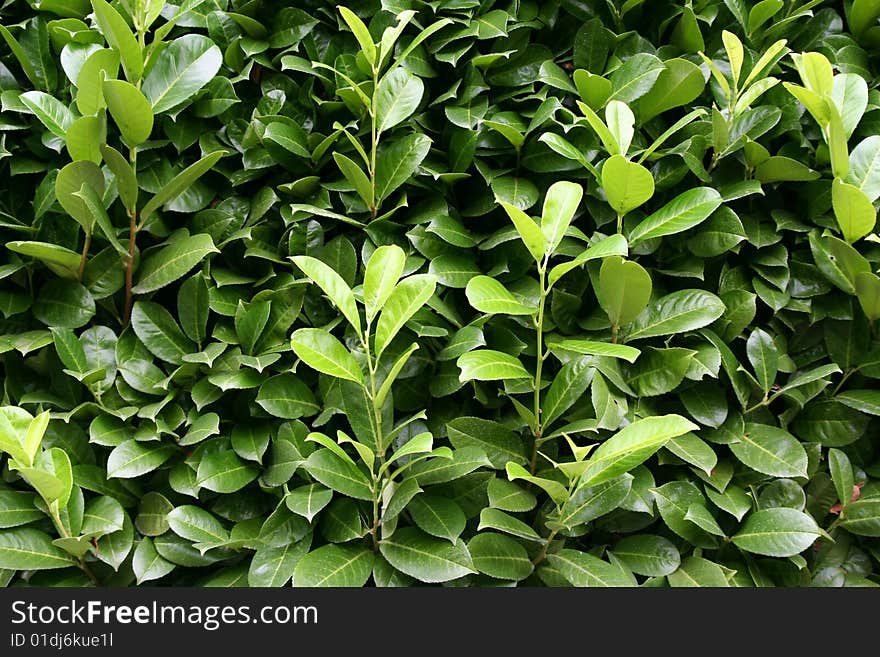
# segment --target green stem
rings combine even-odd
[[[133,302],[133,273],[136,250],[136,237],[138,230],[137,212],[136,208],[132,208],[129,213],[129,233],[128,256],[126,265],[125,286],[125,307],[123,317],[123,326],[127,326],[130,320]],[[137,176],[137,147],[131,147],[129,154],[129,158],[132,168],[133,173]]]
[[[536,566],[542,562],[546,558],[548,550],[553,540],[557,534],[559,530],[552,530],[547,539],[541,550],[532,561],[533,565]]]
[[[612,329],[611,340],[613,344],[617,344],[619,336],[619,323],[612,324]]]
[[[543,327],[545,312],[547,291],[546,286],[546,279],[547,257],[538,268],[540,284],[540,297],[538,310],[535,321],[536,333],[536,371],[533,386],[534,395],[533,400],[533,409],[535,425],[534,432],[534,443],[530,463],[530,472],[534,474],[537,462],[537,454],[539,443],[543,430],[541,416],[541,388],[544,356]]]
[[[618,213],[617,218],[617,233],[622,235],[623,233],[623,214]]]
[[[376,198],[376,183],[377,153],[378,141],[376,108],[378,83],[378,70],[374,65],[373,72],[373,92],[370,111],[371,123],[371,161],[370,166],[371,200],[370,208],[371,216],[371,221],[376,219],[378,212],[378,206]]]
[[[86,232],[85,240],[82,252],[78,274],[78,280],[82,282],[87,261],[87,255],[89,251],[91,242],[91,234]]]

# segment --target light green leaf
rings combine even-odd
[[[490,277],[481,275],[473,278],[468,282],[466,289],[466,295],[471,306],[477,310],[487,314],[532,315],[536,310],[518,301],[501,283]]]
[[[652,287],[651,277],[646,270],[637,263],[617,256],[613,256],[605,259],[600,270],[599,283],[596,293],[599,304],[606,313],[613,326],[619,326],[633,321],[646,307],[651,297]]]
[[[716,295],[703,290],[689,289],[674,292],[650,303],[648,307],[628,328],[625,341],[675,334],[693,330],[707,326],[723,315],[726,309],[724,304]]]
[[[871,201],[861,189],[844,182],[839,178],[835,178],[832,184],[832,200],[835,217],[846,241],[852,243],[868,234],[874,229],[877,214]]]
[[[103,85],[103,95],[110,113],[120,130],[125,140],[130,147],[137,147],[148,139],[152,131],[154,118],[152,109],[148,100],[138,88],[128,82],[117,80],[104,80]]]
[[[698,426],[678,415],[664,415],[640,419],[626,426],[611,438],[600,445],[588,460],[589,465],[581,477],[579,486],[590,486],[610,480],[636,467],[662,447],[671,439],[691,431],[699,430]]]
[[[622,216],[646,202],[653,196],[655,187],[653,177],[650,172],[640,164],[628,161],[623,155],[614,155],[603,163],[602,174],[602,187],[611,206],[617,214]]]
[[[372,321],[385,304],[392,293],[404,269],[406,258],[404,251],[400,247],[393,245],[381,246],[374,251],[367,264],[364,276],[363,293],[367,319]]]
[[[127,79],[132,83],[137,83],[141,78],[144,68],[144,62],[140,47],[129,26],[118,12],[106,0],[91,0],[96,21],[108,44],[119,54]]]
[[[354,295],[350,288],[339,274],[322,261],[310,256],[295,256],[290,258],[304,274],[317,284],[353,327],[357,334],[361,335],[361,324]]]
[[[430,274],[418,274],[407,278],[398,283],[384,305],[375,332],[375,346],[377,357],[381,356],[384,351],[397,334],[416,312],[422,308],[434,294],[437,282],[436,277]]]
[[[632,586],[633,582],[618,568],[590,554],[570,549],[564,549],[557,553],[548,555],[547,562],[556,569],[575,587],[625,587]]]
[[[583,188],[579,184],[560,180],[549,187],[542,210],[541,229],[546,241],[546,253],[553,253],[565,234],[579,205],[583,195]]]
[[[362,383],[364,379],[363,373],[354,358],[337,338],[323,329],[299,329],[291,336],[291,345],[296,355],[308,365],[319,372],[358,383]]]
[[[518,359],[506,353],[485,349],[481,349],[466,353],[457,359],[457,364],[461,371],[458,379],[462,382],[470,380],[480,380],[484,381],[526,378],[530,376]]]

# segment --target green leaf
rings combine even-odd
[[[225,155],[226,151],[218,150],[205,156],[179,173],[160,189],[147,203],[141,211],[141,223],[145,222],[161,207],[177,198],[192,186],[196,181],[213,168],[216,163]]]
[[[513,223],[517,232],[525,245],[536,262],[540,262],[544,257],[548,249],[547,242],[541,227],[519,208],[496,197],[496,199],[505,210]]]
[[[518,581],[523,580],[531,574],[533,566],[524,547],[514,539],[505,535],[488,532],[483,532],[477,534],[468,541],[468,547],[475,569],[482,573],[498,579]]]
[[[407,509],[415,525],[428,534],[447,540],[454,544],[465,528],[467,519],[460,506],[453,501],[441,496],[423,494],[415,497],[407,504]]]
[[[222,63],[222,52],[209,38],[196,34],[187,34],[176,39],[160,52],[143,82],[141,89],[150,103],[155,114],[166,112],[189,100],[210,81],[218,72]]]
[[[584,359],[576,359],[564,364],[554,379],[543,401],[542,408],[542,426],[549,426],[579,400],[591,382],[590,370],[592,366]]]
[[[854,479],[852,466],[846,454],[840,450],[832,448],[828,453],[829,470],[840,502],[842,506],[848,505],[851,501],[853,495],[854,483]]]
[[[488,314],[531,315],[535,313],[534,309],[518,301],[501,283],[490,277],[481,275],[473,278],[468,282],[466,289],[466,295],[471,306],[481,312]]]
[[[709,325],[724,314],[726,308],[723,302],[715,295],[704,290],[688,289],[671,293],[649,304],[648,308],[629,326],[626,335],[626,341],[675,334],[694,330]]]
[[[410,117],[420,104],[424,91],[424,85],[421,79],[409,72],[406,68],[401,67],[393,69],[380,80],[375,97],[375,109],[377,128],[379,134],[392,128]]]
[[[850,243],[854,242],[868,234],[873,230],[876,222],[876,212],[871,201],[861,189],[835,178],[832,184],[832,198],[834,213],[845,240]]]
[[[320,288],[340,311],[360,336],[361,330],[360,317],[358,312],[354,294],[341,276],[325,263],[311,256],[296,256],[291,258],[298,268]]]
[[[148,100],[138,88],[128,82],[117,80],[104,80],[103,85],[103,95],[110,113],[120,130],[124,139],[130,147],[136,147],[148,140],[152,131],[154,118],[152,109]]]
[[[21,526],[43,518],[44,514],[35,506],[35,497],[34,493],[10,490],[0,490],[0,529],[6,529]]]
[[[255,400],[265,411],[276,417],[288,419],[296,419],[300,417],[314,415],[319,412],[320,408],[311,389],[299,378],[291,374],[279,374],[268,379],[261,385]]]
[[[49,131],[59,138],[64,139],[68,130],[75,120],[73,113],[57,99],[46,93],[39,91],[28,91],[20,95],[19,99],[40,121]]]
[[[678,415],[664,415],[640,419],[625,427],[595,450],[588,461],[588,466],[581,478],[579,486],[591,486],[613,479],[642,463],[673,438],[698,429],[697,425]]]
[[[6,248],[16,253],[35,258],[43,262],[57,273],[74,279],[80,263],[81,255],[62,246],[49,243],[34,241],[10,241],[5,244]]]
[[[670,109],[687,105],[700,96],[705,86],[705,80],[699,66],[689,60],[681,58],[674,58],[663,62],[666,68],[661,72],[656,81],[649,91],[638,100],[634,107],[642,122],[646,122],[652,118]]]
[[[436,583],[454,580],[476,571],[470,555],[463,541],[459,540],[453,544],[441,539],[431,537],[417,529],[408,527],[399,529],[390,537],[382,540],[379,545],[382,556],[396,569],[422,582]]]
[[[182,277],[209,254],[220,252],[215,246],[210,235],[203,233],[179,239],[161,248],[146,258],[138,270],[139,277],[138,282],[132,289],[134,293],[141,294],[154,291],[164,287]]]
[[[63,551],[53,545],[51,537],[47,534],[35,529],[22,527],[0,531],[0,568],[11,570],[39,570],[63,568],[73,565],[71,558]]]
[[[635,262],[627,261],[617,255],[605,259],[600,270],[599,283],[596,293],[600,305],[607,315],[613,326],[619,326],[633,321],[646,307],[651,297],[652,287],[651,277],[645,269]]]
[[[649,170],[637,163],[628,161],[623,155],[614,155],[604,162],[602,170],[602,187],[605,192],[608,202],[618,215],[624,215],[649,200],[654,195],[654,180]]]
[[[117,181],[117,186],[120,198],[129,212],[136,208],[138,196],[138,189],[137,180],[131,165],[117,150],[103,143],[100,147],[103,157],[106,162],[108,167],[113,173]]]
[[[174,507],[166,497],[159,493],[152,491],[147,493],[141,498],[138,510],[138,514],[135,519],[135,525],[140,533],[146,536],[158,536],[166,532],[170,527],[167,517]]]
[[[248,585],[256,587],[279,587],[286,586],[290,581],[300,560],[307,554],[311,545],[311,533],[307,537],[297,542],[289,542],[279,546],[268,546],[260,547],[255,553],[248,570]]]
[[[497,422],[476,417],[463,416],[455,418],[447,424],[447,431],[450,441],[455,448],[460,449],[475,447],[481,449],[495,468],[502,468],[509,462],[513,462],[523,464],[527,462],[525,448],[520,437],[512,430]]]
[[[841,515],[840,525],[850,533],[862,536],[876,537],[880,536],[880,498],[872,497],[858,500],[847,505]]]
[[[554,266],[550,271],[548,277],[548,285],[552,286],[563,276],[578,267],[587,262],[612,256],[626,257],[628,253],[628,246],[625,238],[621,235],[615,234],[602,240],[586,249],[571,261]]]
[[[196,345],[185,336],[171,314],[160,305],[153,302],[137,301],[132,308],[131,325],[136,335],[152,354],[165,361],[177,364],[182,364],[184,355],[192,353],[196,350]]]
[[[621,560],[630,570],[639,575],[654,577],[660,577],[668,575],[677,570],[681,563],[681,557],[679,551],[672,542],[663,537],[649,534],[642,534],[624,537],[614,546],[613,554]]]
[[[128,25],[119,13],[106,0],[91,0],[96,21],[108,44],[119,54],[127,79],[134,84],[140,81],[144,68],[143,55],[135,37]]]
[[[745,431],[739,442],[730,445],[730,449],[739,460],[754,470],[771,476],[782,477],[807,477],[807,453],[798,441],[786,431],[773,426],[748,422],[745,427]]]
[[[570,549],[564,549],[559,552],[547,556],[547,562],[575,587],[627,587],[633,585],[632,581],[618,568],[590,554]]]
[[[365,585],[372,572],[375,554],[368,549],[361,547],[333,545],[325,545],[307,554],[300,559],[293,572],[293,586],[298,587],[361,587]]]
[[[608,101],[616,100],[629,103],[637,100],[650,91],[666,67],[656,56],[646,53],[639,53],[630,57],[610,75],[612,86],[612,93]]]
[[[107,478],[133,478],[151,472],[159,467],[170,458],[174,450],[171,446],[137,442],[134,438],[123,442],[112,450],[107,460]]]
[[[106,140],[106,122],[104,118],[86,116],[75,120],[68,129],[66,135],[66,145],[70,156],[73,161],[86,160],[100,165],[102,157],[100,149],[101,144]]]
[[[470,380],[479,380],[483,381],[528,378],[530,376],[518,359],[502,352],[485,349],[481,349],[466,353],[457,359],[457,364],[461,371],[458,379],[462,382]]]
[[[551,351],[564,350],[586,355],[605,356],[613,358],[626,360],[631,363],[635,362],[641,353],[638,349],[625,345],[621,345],[603,342],[596,342],[584,340],[565,340],[548,345]]]
[[[537,503],[535,496],[530,492],[511,482],[496,477],[491,480],[488,485],[487,492],[490,506],[496,509],[500,509],[504,511],[517,512],[529,511],[535,507]]]
[[[548,189],[542,211],[541,224],[541,229],[546,242],[546,254],[553,253],[566,233],[583,195],[583,189],[580,184],[561,181],[555,183]]]
[[[339,340],[329,333],[321,329],[299,329],[291,336],[291,345],[296,355],[308,365],[319,372],[358,383],[363,383],[364,375],[357,362]]]
[[[333,496],[333,491],[319,484],[309,484],[311,485],[302,486],[293,490],[284,497],[284,501],[288,509],[294,513],[303,517],[310,522],[319,512],[329,504]]]
[[[175,508],[168,514],[167,519],[171,530],[182,538],[195,542],[210,543],[214,542],[221,543],[228,539],[229,534],[220,521],[207,511],[194,505],[183,505]]]
[[[872,135],[861,141],[852,151],[850,155],[850,169],[845,181],[858,188],[872,203],[880,197],[880,135]]]
[[[373,203],[371,182],[362,169],[351,159],[340,153],[333,153],[333,157],[340,170],[348,181],[354,186],[355,190],[366,205]]]
[[[749,361],[752,365],[757,379],[764,393],[768,393],[775,381],[778,370],[778,350],[771,336],[761,329],[755,329],[751,334],[747,342],[747,353]]]
[[[759,510],[748,516],[739,532],[732,537],[732,542],[742,550],[761,555],[777,557],[789,557],[804,552],[820,535],[820,531],[815,521],[808,515],[795,509],[779,507]]]
[[[259,469],[255,466],[242,460],[235,452],[225,451],[206,455],[200,460],[196,474],[196,485],[202,488],[219,493],[233,493],[243,488],[259,476]]]
[[[361,470],[348,460],[342,458],[329,449],[318,449],[310,455],[304,465],[305,470],[322,484],[338,492],[356,499],[373,500],[373,492],[370,480],[365,476]]]
[[[722,204],[722,197],[715,189],[704,187],[699,187],[687,191],[681,194],[641,222],[630,234],[630,243],[634,244],[640,241],[679,233],[694,227],[702,222]]]
[[[159,579],[173,571],[176,566],[158,554],[151,538],[146,537],[141,539],[134,553],[132,561],[132,568],[138,584],[148,581]]]
[[[367,264],[364,276],[363,293],[367,319],[371,322],[383,307],[394,290],[405,267],[406,255],[400,247],[393,245],[381,246],[374,251]]]
[[[668,581],[671,587],[707,587],[718,588],[730,586],[724,570],[716,563],[700,557],[690,556],[685,559],[676,571],[668,575]]]
[[[376,202],[384,201],[399,187],[413,176],[430,151],[431,145],[431,139],[426,135],[419,133],[412,133],[397,140],[388,146],[380,149],[377,159],[375,179],[376,195]]]
[[[579,486],[573,495],[563,506],[557,520],[566,527],[571,528],[581,524],[590,522],[615,510],[628,496],[632,487],[633,476],[625,472],[619,476],[595,485],[585,486]]]
[[[422,308],[434,294],[437,282],[436,277],[430,274],[421,274],[408,277],[398,283],[384,305],[375,332],[375,346],[377,358],[381,355],[397,334],[416,312]]]
[[[73,329],[86,325],[96,312],[95,300],[85,287],[73,281],[62,279],[53,279],[41,288],[33,307],[33,316],[48,326]]]
[[[60,170],[55,181],[55,195],[61,205],[68,214],[82,226],[86,234],[92,234],[95,218],[84,198],[78,195],[84,185],[89,186],[99,197],[104,194],[105,182],[101,170],[94,162],[87,160],[81,160],[68,164]]]
[[[354,35],[367,61],[368,65],[372,67],[376,65],[377,61],[377,53],[376,48],[368,29],[357,15],[349,9],[343,6],[337,6],[338,9],[344,20]]]

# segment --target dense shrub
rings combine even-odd
[[[4,405],[0,412],[0,582],[15,585],[407,585],[422,582],[456,585],[861,586],[879,582],[880,468],[877,457],[880,290],[875,205],[880,194],[880,94],[875,87],[880,8],[876,1],[766,0],[491,2],[472,0],[353,2],[346,8],[315,0],[6,0],[0,9],[0,233],[0,347]]]

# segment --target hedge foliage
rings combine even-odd
[[[418,584],[592,586],[873,586],[880,581],[880,422],[880,250],[874,229],[880,186],[879,2],[804,0],[563,0],[363,0],[340,6],[316,0],[6,0],[0,4],[0,360],[3,383],[0,417],[0,581],[9,585],[397,586]]]

